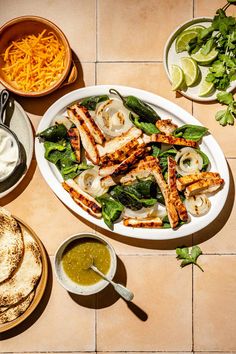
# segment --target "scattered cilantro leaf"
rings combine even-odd
[[[197,262],[198,257],[202,254],[202,252],[199,246],[193,246],[190,252],[188,247],[184,247],[178,248],[176,249],[177,259],[183,260],[182,261],[180,265],[182,266],[180,267],[184,267],[189,264],[193,264],[200,268],[202,272],[203,271],[204,271],[200,265]]]

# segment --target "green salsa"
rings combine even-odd
[[[92,285],[98,282],[102,279],[101,276],[94,272],[90,267],[93,263],[102,273],[107,274],[110,267],[111,259],[109,250],[106,245],[99,241],[91,238],[83,238],[74,241],[66,247],[62,257],[62,262],[63,268],[68,277],[73,281],[81,285]]]

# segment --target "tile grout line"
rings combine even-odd
[[[96,1],[95,5],[96,5],[95,11],[96,17],[95,15],[96,25],[96,39],[95,37],[96,45],[96,53],[95,70],[95,85],[97,85],[97,71],[98,55],[98,0],[94,0]]]
[[[195,16],[195,0],[192,0],[193,8],[193,12],[192,10],[193,19]]]

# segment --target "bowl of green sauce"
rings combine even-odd
[[[112,280],[115,274],[117,266],[117,261],[115,252],[113,248],[103,237],[87,233],[81,233],[69,237],[61,244],[56,252],[55,259],[55,270],[57,279],[62,286],[68,291],[75,294],[84,295],[92,295],[104,289],[109,283],[89,267],[93,264],[104,274],[111,280]]]

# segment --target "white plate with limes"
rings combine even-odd
[[[194,32],[209,27],[213,19],[209,17],[200,17],[188,21],[178,27],[170,36],[164,48],[164,67],[171,84],[174,79],[174,86],[172,83],[173,91],[175,89],[188,98],[198,101],[215,101],[218,90],[215,89],[212,83],[206,83],[205,78],[213,61],[215,60],[218,54],[214,49],[206,56],[201,56],[201,53],[197,53],[191,57],[184,48],[189,40],[194,37]],[[227,91],[230,92],[236,88],[236,81],[233,81]]]

